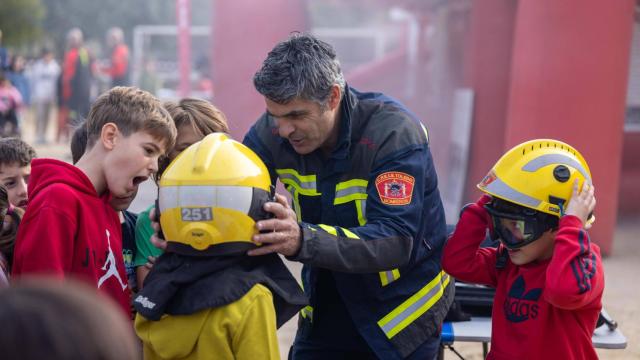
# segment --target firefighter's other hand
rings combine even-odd
[[[160,230],[160,224],[157,220],[155,215],[156,209],[154,206],[149,213],[149,218],[151,222],[151,225],[154,231],[150,239],[150,241],[155,247],[166,251],[167,246],[167,242],[159,237],[158,234]]]
[[[254,256],[272,253],[279,253],[286,256],[293,256],[297,254],[301,245],[301,234],[300,229],[295,212],[292,210],[284,196],[276,194],[276,202],[267,202],[264,206],[264,210],[273,214],[275,218],[258,221],[255,226],[260,232],[252,237],[252,241],[261,246],[248,252],[248,255]]]

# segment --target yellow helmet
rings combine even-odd
[[[582,155],[570,145],[556,140],[544,139],[539,139],[526,142],[516,146],[503,155],[484,178],[477,186],[482,191],[495,197],[538,211],[557,216],[561,216],[561,208],[565,208],[572,194],[574,180],[578,179],[580,188],[585,181],[591,185],[591,174],[588,166]]]
[[[167,241],[168,251],[189,255],[221,255],[243,253],[256,245],[250,239],[256,233],[255,222],[270,216],[262,207],[265,202],[272,201],[273,193],[269,172],[259,157],[249,148],[221,133],[215,133],[207,136],[201,141],[192,145],[176,157],[163,173],[159,185],[159,198],[160,220],[163,235]]]
[[[585,183],[592,184],[591,175],[588,165],[580,153],[572,147],[560,141],[547,139],[536,139],[516,146],[503,155],[478,185],[480,190],[492,196],[493,200],[485,207],[492,216],[495,231],[507,248],[519,248],[536,240],[546,231],[557,227],[559,218],[564,214],[564,210],[573,192],[573,184],[577,178],[579,188]],[[593,214],[588,221],[593,222]]]

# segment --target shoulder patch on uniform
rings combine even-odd
[[[378,176],[375,181],[376,188],[382,203],[389,205],[405,205],[410,204],[415,181],[415,177],[402,172],[394,172],[386,172],[379,175]]]

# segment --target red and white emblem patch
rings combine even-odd
[[[414,177],[402,172],[386,172],[381,174],[376,178],[375,183],[380,199],[384,204],[391,205],[405,205],[410,204],[415,181]]]
[[[485,188],[490,184],[497,179],[497,177],[494,171],[492,169],[482,180],[478,185],[479,187],[484,188]]]

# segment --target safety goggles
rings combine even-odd
[[[558,226],[558,218],[538,211],[514,204],[500,199],[494,198],[491,202],[484,206],[491,216],[493,222],[494,230],[501,242],[509,249],[517,249],[525,246],[533,242],[538,239],[547,231]]]

